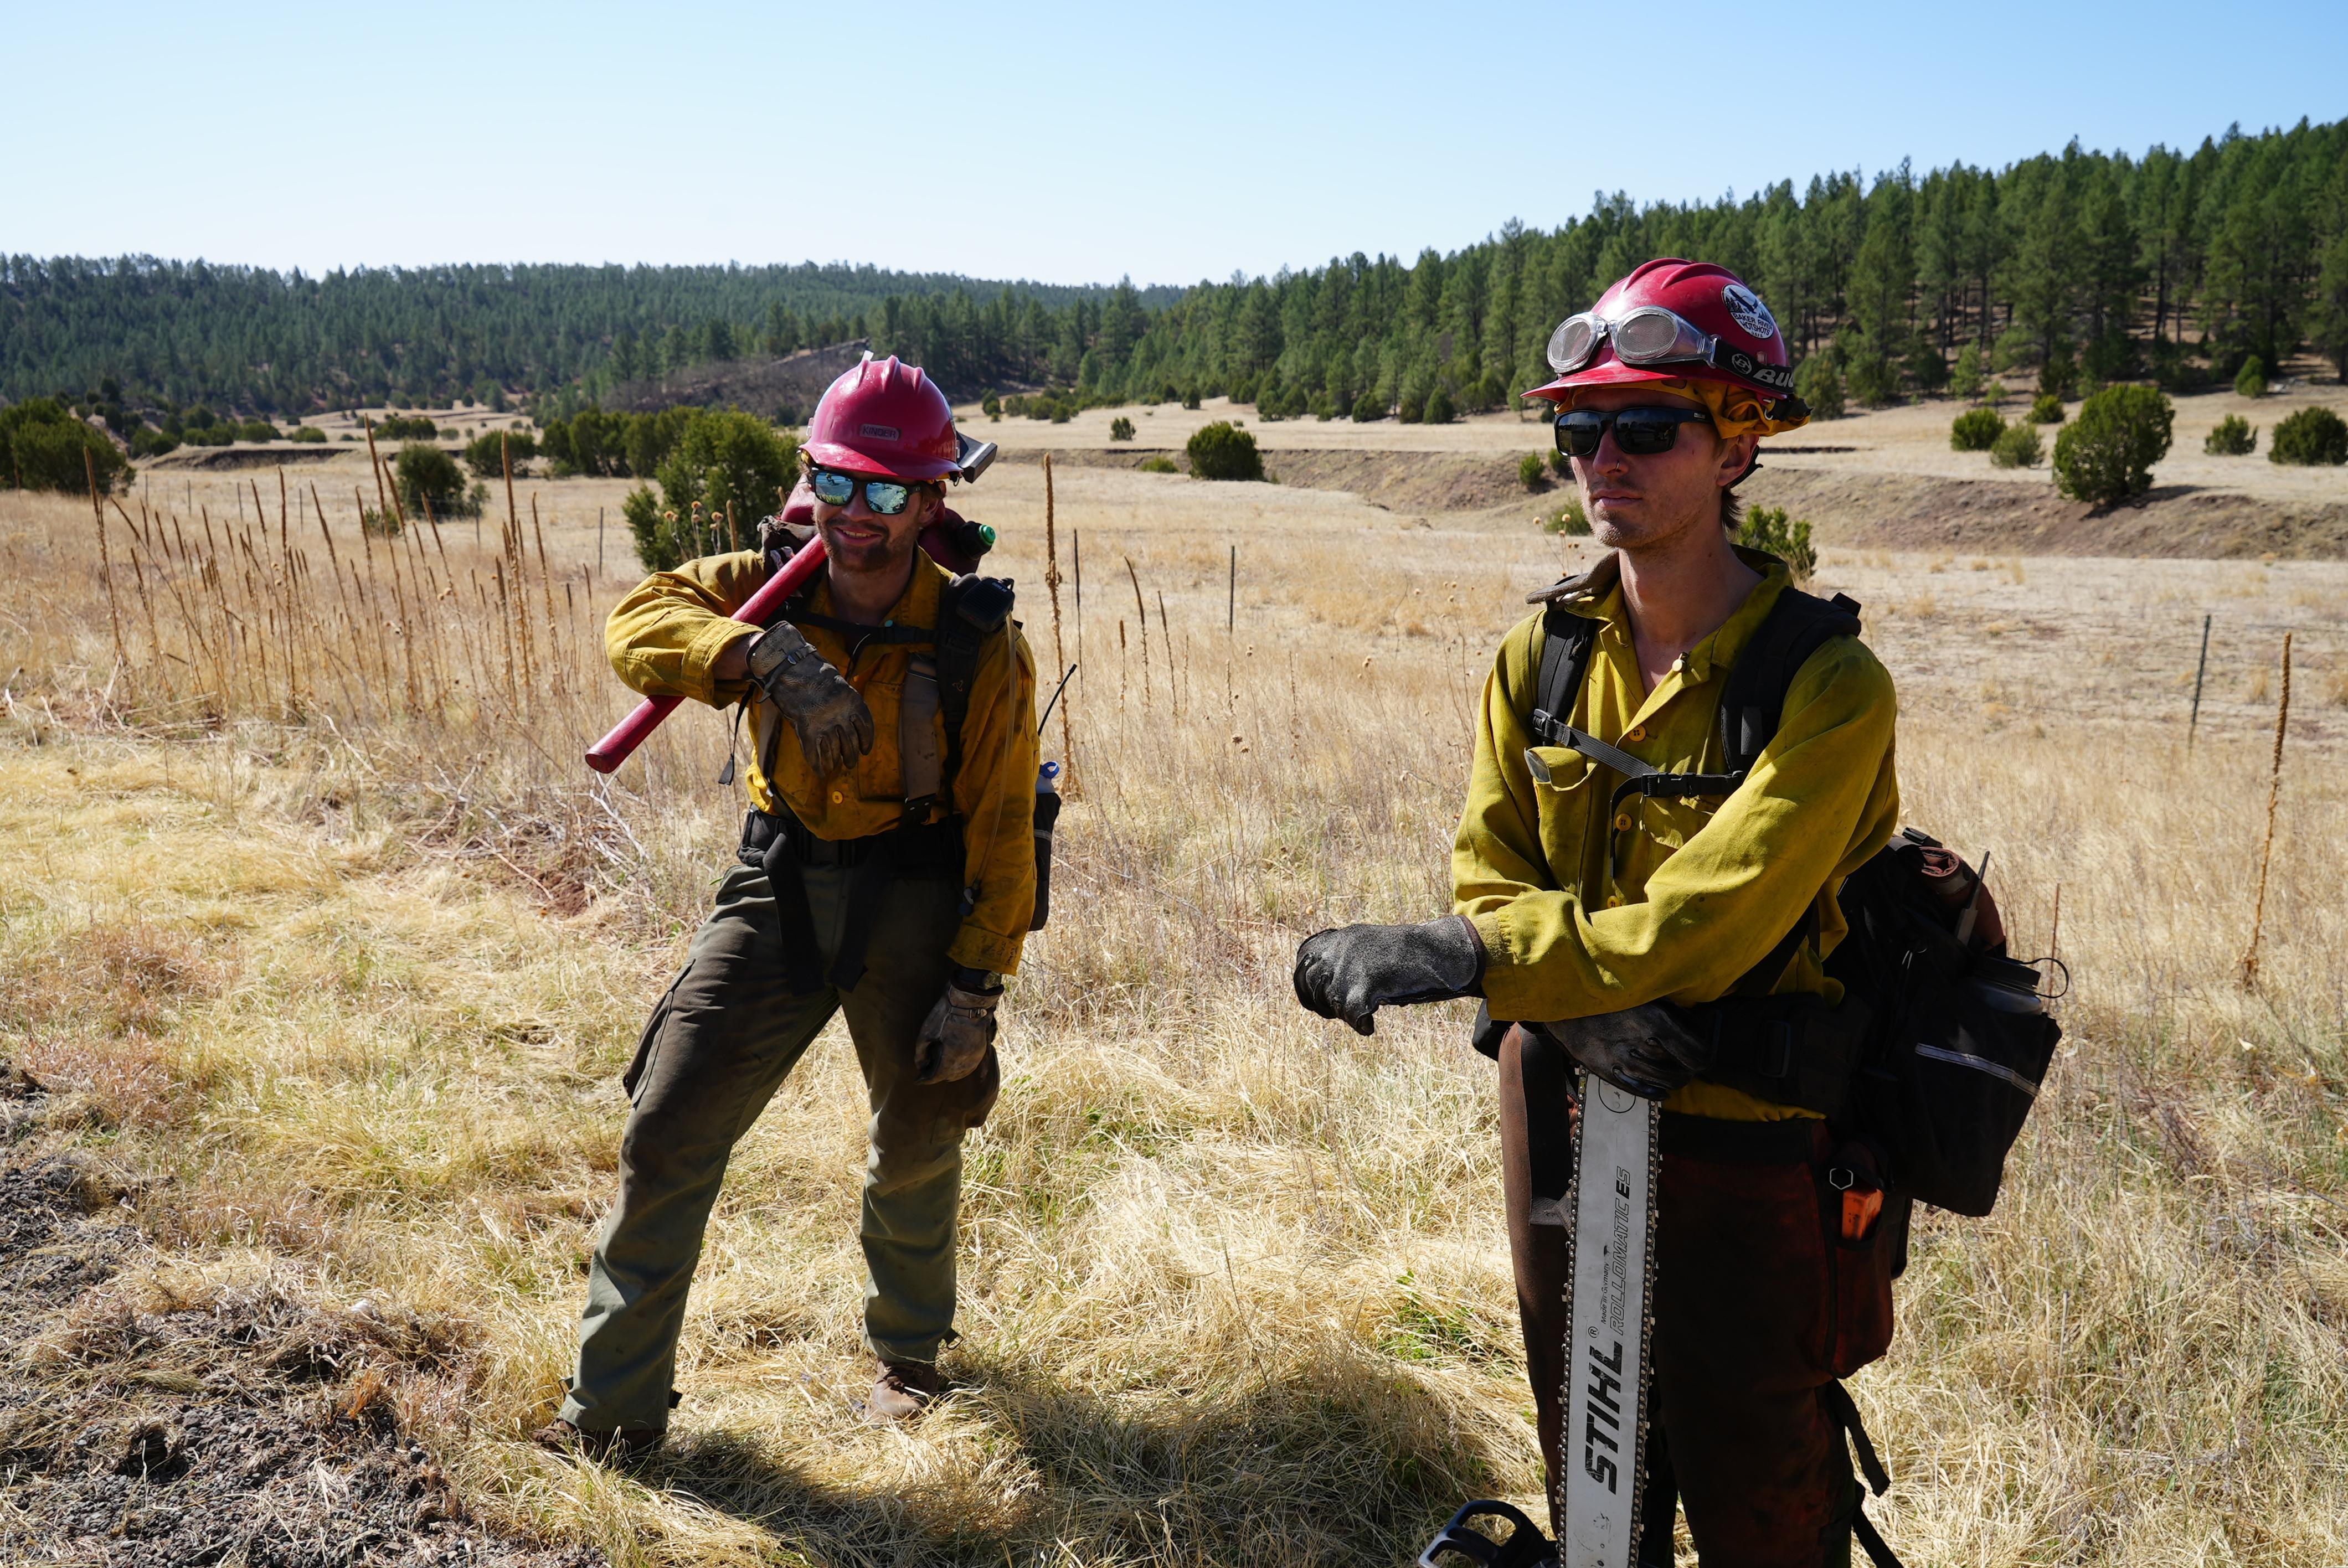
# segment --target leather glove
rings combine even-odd
[[[875,737],[874,720],[863,698],[836,669],[821,658],[793,624],[780,620],[753,640],[747,652],[750,677],[795,729],[804,756],[822,777],[844,771],[870,750]]]
[[[1374,1034],[1374,1017],[1378,1007],[1438,1000],[1477,994],[1487,958],[1480,938],[1466,917],[1455,915],[1416,925],[1357,925],[1320,931],[1300,944],[1292,979],[1299,1003],[1320,1016],[1343,1020],[1362,1035]]]
[[[1577,1062],[1597,1076],[1644,1099],[1660,1100],[1711,1068],[1717,1053],[1713,1041],[1692,1031],[1670,1004],[1657,1002],[1608,1014],[1538,1025],[1560,1041]]]
[[[995,1014],[1003,991],[999,979],[980,971],[958,969],[926,1018],[917,1036],[915,1049],[917,1081],[926,1084],[960,1080],[977,1069],[996,1037],[998,1025]]]

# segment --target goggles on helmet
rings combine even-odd
[[[916,487],[901,481],[855,475],[817,466],[809,476],[810,487],[819,501],[832,507],[848,507],[860,487],[863,491],[868,510],[879,516],[896,516],[905,511]]]
[[[1607,429],[1612,428],[1619,449],[1627,456],[1651,456],[1673,447],[1681,425],[1712,421],[1708,411],[1673,406],[1637,406],[1611,411],[1569,410],[1557,415],[1554,425],[1557,450],[1569,456],[1586,459],[1596,456]]]
[[[1638,306],[1612,322],[1591,311],[1567,318],[1551,335],[1545,356],[1560,376],[1586,367],[1611,336],[1616,358],[1625,364],[1643,366],[1699,363],[1789,394],[1794,386],[1791,370],[1763,363],[1745,351],[1730,347],[1672,311],[1658,305]]]

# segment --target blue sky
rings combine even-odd
[[[1320,262],[1338,252],[1457,248],[1514,217],[1549,228],[1616,188],[1640,200],[1706,198],[1826,169],[2010,160],[2069,140],[2113,149],[2348,115],[2348,4],[1824,5],[448,5],[419,0],[355,6],[118,4],[100,8],[4,0],[14,166],[0,204],[0,251],[34,254],[133,252],[306,268],[442,261],[851,261],[993,277],[1179,283]]]

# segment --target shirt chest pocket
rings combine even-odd
[[[1533,781],[1540,837],[1547,860],[1564,886],[1573,886],[1583,874],[1582,861],[1589,845],[1603,842],[1601,824],[1606,804],[1603,780],[1611,776],[1590,759],[1565,747],[1538,746],[1527,748],[1523,757]]]
[[[874,720],[875,736],[872,750],[856,765],[855,777],[860,798],[869,802],[895,803],[942,793],[944,741],[936,666],[926,650],[921,650],[901,664],[875,673],[860,686]]]

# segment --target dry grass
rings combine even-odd
[[[1078,794],[1063,819],[1054,928],[1033,944],[1011,1008],[1003,1107],[970,1147],[959,1395],[910,1435],[857,1420],[861,1085],[838,1041],[818,1047],[736,1154],[695,1290],[673,1456],[639,1477],[550,1461],[517,1440],[559,1398],[592,1219],[608,1198],[622,1105],[613,1078],[704,904],[739,809],[716,784],[723,725],[688,713],[608,784],[574,760],[624,698],[600,670],[591,630],[619,590],[546,614],[592,548],[592,526],[552,530],[504,616],[445,600],[431,660],[470,695],[407,703],[399,640],[313,614],[294,682],[204,661],[126,597],[126,670],[117,670],[86,505],[0,496],[0,616],[15,652],[0,712],[0,1050],[61,1091],[26,1140],[103,1160],[178,1268],[336,1308],[363,1296],[441,1326],[418,1433],[480,1510],[644,1563],[984,1562],[1117,1563],[1400,1563],[1465,1495],[1539,1491],[1499,1213],[1489,1068],[1466,1049],[1463,1008],[1416,1009],[1365,1041],[1298,1012],[1285,974],[1296,938],[1334,919],[1415,917],[1440,907],[1475,688],[1490,644],[1561,557],[1519,518],[1412,526],[1338,496],[1071,468],[1057,475],[1063,570],[1083,533],[1085,670],[1073,692]],[[2059,882],[2070,1039],[1995,1216],[1922,1225],[1891,1356],[1855,1382],[1897,1481],[1879,1515],[1913,1563],[2284,1563],[2334,1568],[2348,1551],[2348,1243],[2342,736],[2336,706],[2294,714],[2258,990],[2232,983],[2249,918],[2271,716],[2244,693],[2294,613],[2310,658],[2337,655],[2338,622],[2268,593],[2287,569],[2232,569],[2261,599],[2246,611],[2192,564],[2051,561],[1934,576],[1921,558],[1829,559],[1820,581],[1883,604],[1870,636],[1902,682],[1907,816],[1995,864],[2020,946],[2044,945]],[[1006,464],[975,497],[1023,585],[1041,584],[1041,474]],[[2203,608],[2222,610],[2196,752],[2182,751],[2187,690]],[[496,565],[451,536],[417,580],[448,585]],[[2291,566],[2288,587],[2341,600],[2342,568]],[[1223,633],[1226,548],[1241,548],[1238,633]],[[521,602],[542,657],[507,682]],[[240,616],[271,602],[261,550],[251,600],[220,589]]]

